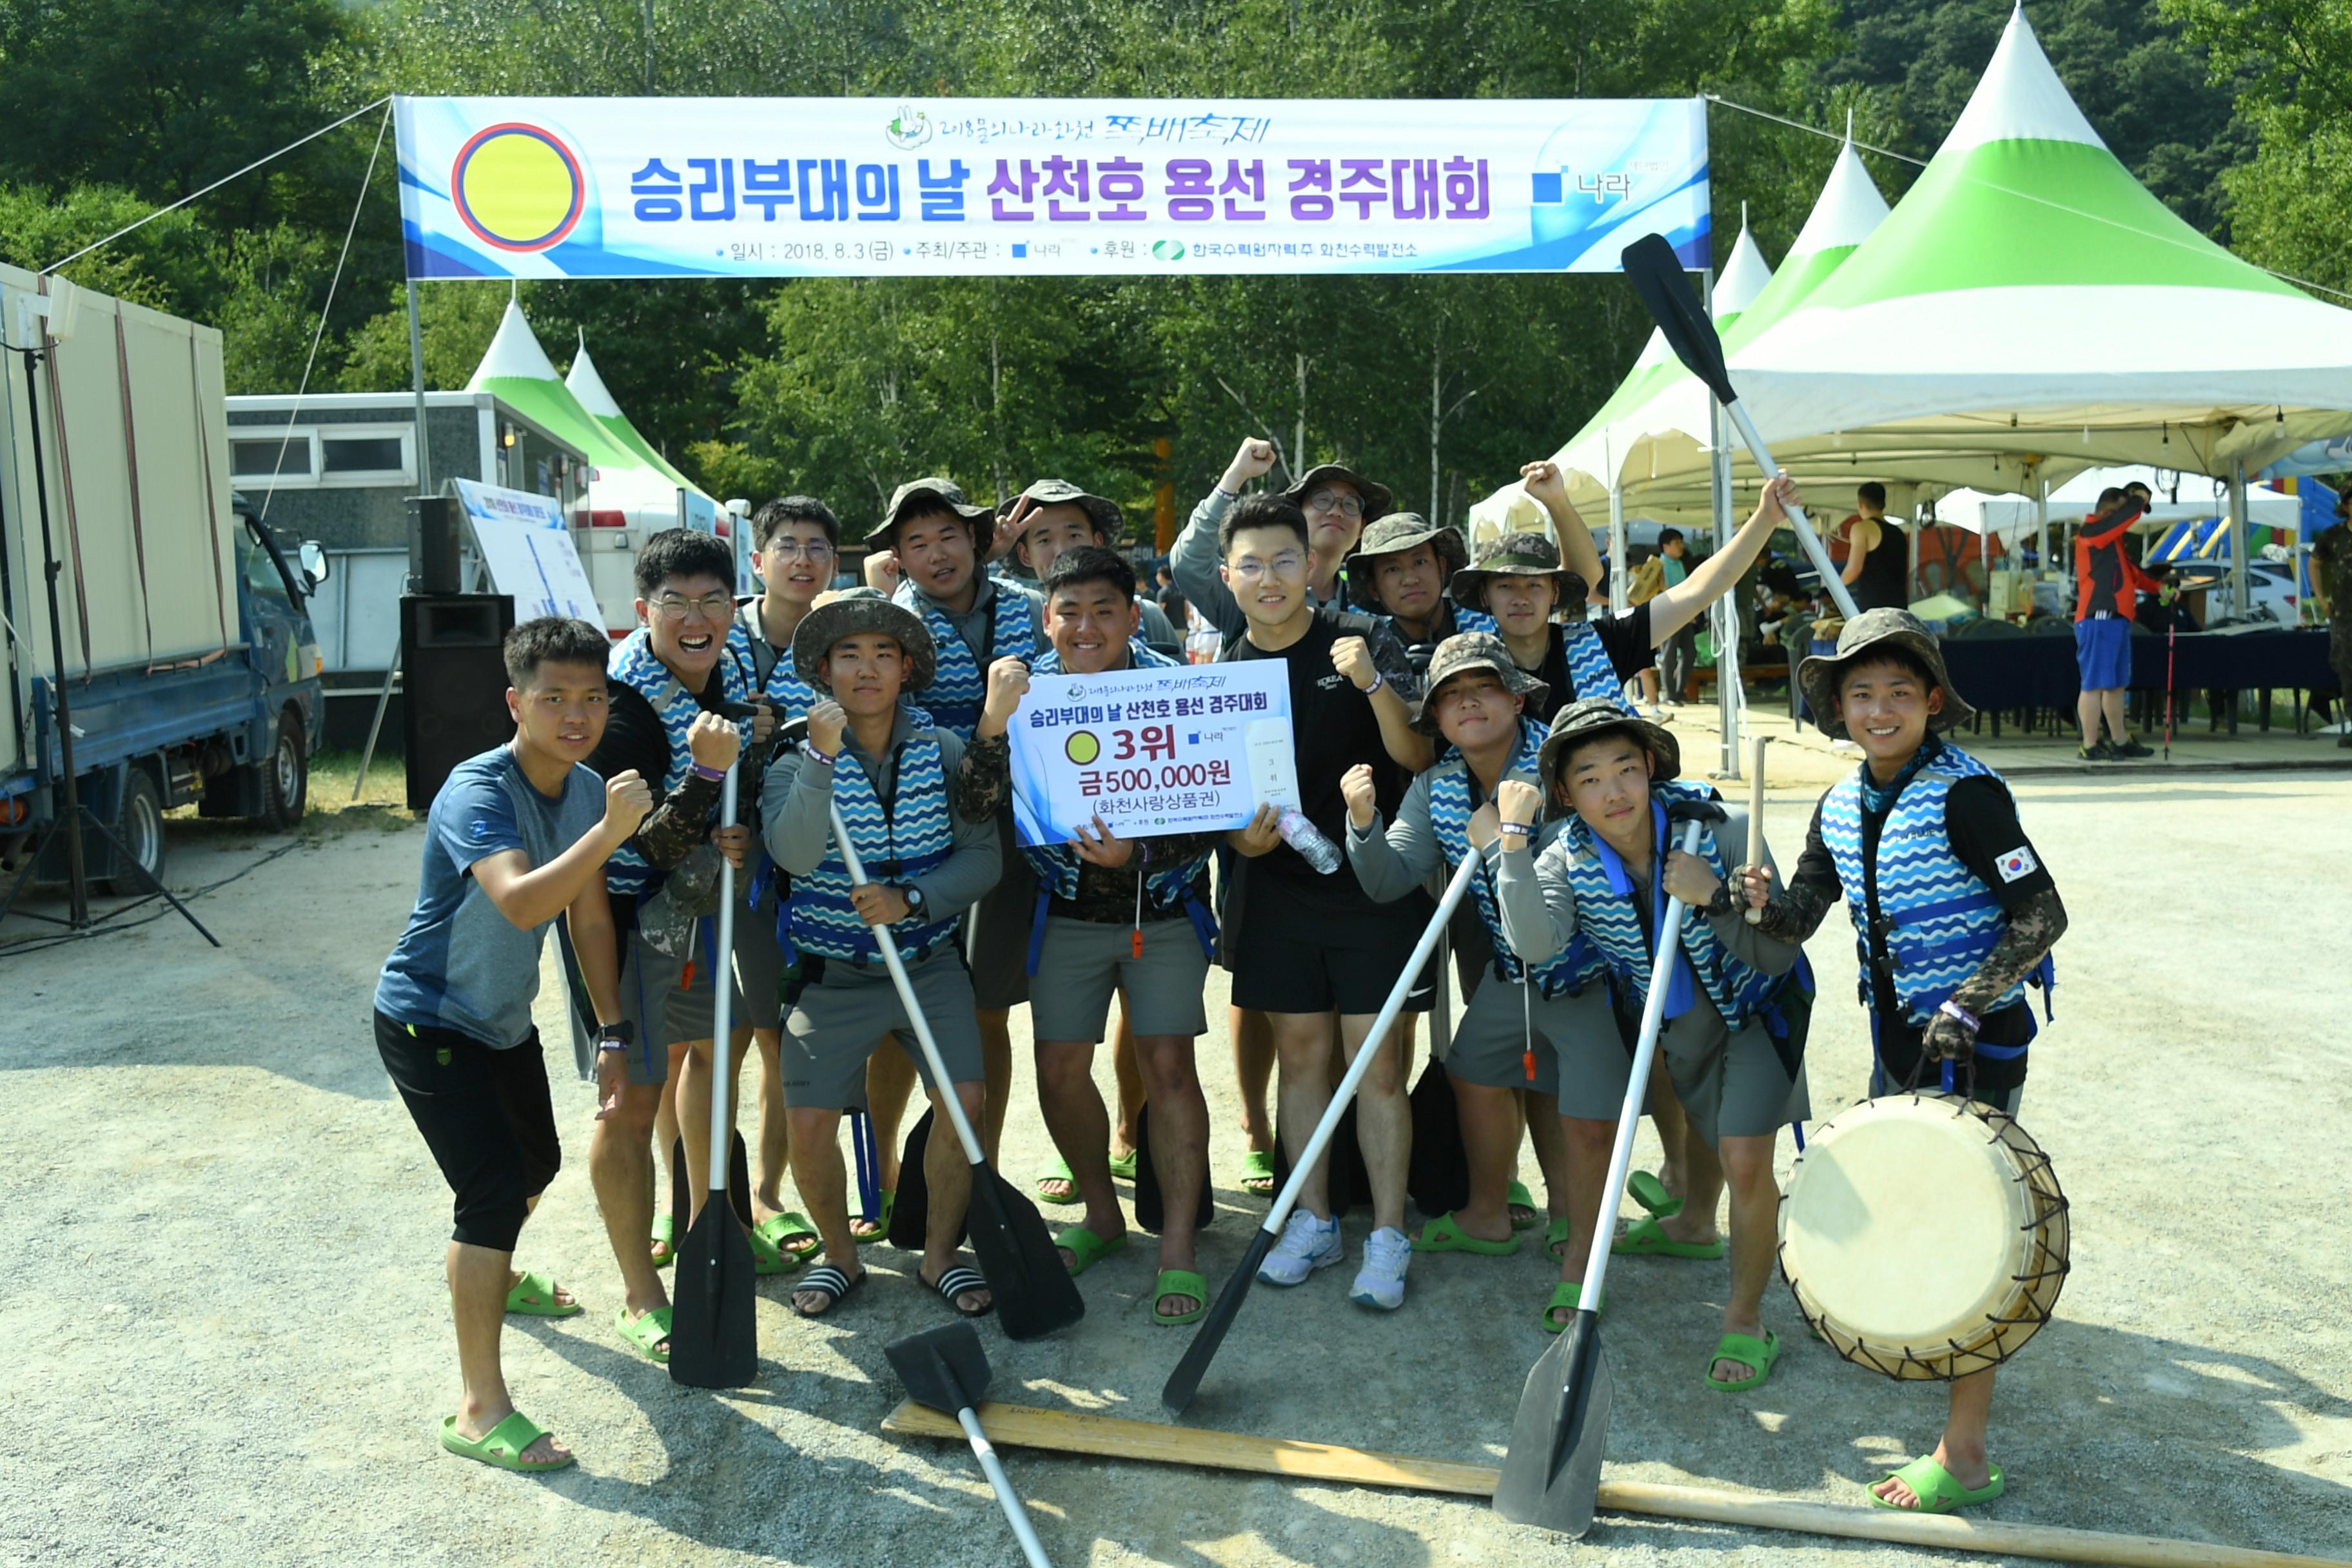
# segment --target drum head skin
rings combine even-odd
[[[1808,1320],[1846,1357],[1901,1378],[1952,1377],[1998,1363],[2045,1321],[2065,1268],[2065,1205],[2039,1148],[2009,1117],[1947,1095],[1902,1095],[1864,1101],[1821,1126],[1807,1142],[1782,1202],[1780,1264]]]

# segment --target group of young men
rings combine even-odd
[[[753,520],[764,593],[739,607],[725,547],[683,530],[656,536],[638,556],[639,628],[613,650],[569,622],[520,626],[508,647],[515,742],[461,767],[435,805],[419,903],[377,994],[379,1045],[458,1199],[449,1271],[467,1392],[441,1440],[455,1452],[524,1469],[571,1462],[507,1397],[495,1357],[501,1312],[578,1312],[567,1291],[510,1267],[517,1232],[559,1159],[530,1006],[540,936],[559,913],[599,1042],[592,1174],[625,1285],[617,1331],[655,1360],[667,1355],[651,1156],[674,1122],[689,1173],[707,1159],[712,987],[729,983],[782,1112],[764,1127],[751,1239],[761,1272],[809,1267],[791,1293],[802,1316],[827,1316],[865,1282],[836,1137],[843,1111],[865,1108],[887,1155],[915,1077],[906,1003],[877,959],[877,930],[889,930],[950,1082],[993,1158],[1012,1089],[1009,1010],[1029,1005],[1042,1110],[1061,1157],[1039,1195],[1084,1206],[1056,1239],[1074,1275],[1125,1249],[1129,1230],[1113,1183],[1122,1152],[1146,1142],[1160,1210],[1152,1321],[1187,1324],[1207,1305],[1192,1238],[1206,1216],[1209,1125],[1196,1058],[1211,963],[1228,969],[1248,1191],[1270,1190],[1277,1147],[1296,1157],[1346,1063],[1374,1050],[1354,1113],[1371,1218],[1349,1296],[1379,1310],[1400,1308],[1413,1252],[1510,1255],[1539,1224],[1560,1270],[1540,1320],[1557,1332],[1575,1310],[1619,1110],[1630,1091],[1644,1095],[1667,1153],[1618,1250],[1686,1260],[1724,1257],[1716,1210],[1729,1187],[1731,1289],[1705,1375],[1727,1393],[1762,1384],[1780,1351],[1760,1310],[1775,1240],[1777,1130],[1806,1114],[1798,945],[1841,894],[1853,911],[1882,1076],[1899,1083],[1927,1061],[1981,1058],[1973,1092],[2013,1110],[2032,1024],[2018,988],[2042,967],[2064,918],[1999,780],[1940,735],[1965,715],[1930,638],[1902,611],[1871,611],[1800,673],[1824,731],[1853,736],[1864,765],[1824,798],[1794,874],[1748,865],[1737,812],[1671,854],[1667,821],[1714,792],[1680,779],[1673,738],[1626,704],[1626,683],[1758,560],[1795,492],[1777,479],[1730,543],[1624,617],[1586,616],[1601,562],[1551,464],[1522,471],[1555,533],[1507,536],[1468,560],[1459,533],[1392,509],[1389,490],[1335,463],[1251,494],[1276,453],[1245,440],[1171,552],[1178,593],[1223,634],[1223,658],[1283,662],[1300,803],[1224,834],[1124,839],[1094,822],[1066,846],[1015,847],[1007,727],[1032,678],[1165,665],[1109,502],[1048,479],[996,511],[936,478],[901,486],[867,543],[869,588],[825,595],[841,541],[831,512],[803,497],[770,504]],[[1443,1064],[1457,1109],[1468,1201],[1407,1234],[1413,1016],[1433,1004],[1433,976],[1414,975],[1398,1026],[1369,1037],[1435,910],[1430,890],[1474,858],[1478,871],[1453,931],[1467,1009]],[[1943,1445],[1875,1489],[1888,1505],[1944,1510],[1998,1493],[1983,1453],[1990,1377],[1959,1385]],[[987,1283],[956,1257],[970,1171],[952,1139],[929,1140],[921,1281],[961,1315],[990,1310]],[[1290,1287],[1348,1258],[1326,1152],[1260,1272]],[[1629,1087],[1630,1048],[1666,901],[1688,904],[1655,1080]],[[704,937],[718,856],[740,867],[748,894],[731,962]],[[1117,1118],[1094,1087],[1093,1054],[1108,1039],[1122,1061]],[[718,821],[719,784],[744,768],[751,822]],[[1547,1185],[1543,1211],[1513,1176],[1528,1141]],[[1012,552],[1037,574],[1035,591],[985,569]],[[786,1163],[809,1218],[780,1207]],[[866,872],[856,879],[833,827],[836,813]],[[1881,846],[1905,873],[1881,883]]]

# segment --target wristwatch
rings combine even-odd
[[[908,907],[910,915],[920,916],[926,908],[926,900],[920,889],[911,885],[902,885],[898,889]]]
[[[1717,884],[1718,888],[1704,908],[1704,912],[1710,917],[1719,916],[1730,913],[1734,906],[1734,898],[1730,885],[1727,881]]]
[[[634,1025],[626,1019],[602,1025],[599,1029],[598,1050],[625,1050],[635,1044]]]

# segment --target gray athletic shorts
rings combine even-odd
[[[1591,1074],[1581,1070],[1585,1057],[1600,1047],[1618,1055],[1617,1072],[1622,1086],[1624,1064],[1604,984],[1595,982],[1577,996],[1558,995],[1548,1001],[1522,984],[1500,980],[1490,970],[1470,1001],[1444,1062],[1447,1073],[1465,1082],[1496,1088],[1529,1089],[1545,1095],[1562,1095],[1563,1113],[1570,1114],[1563,1085]],[[1531,1034],[1536,1071],[1531,1083],[1525,1068]]]
[[[1719,1014],[1703,1000],[1690,1013],[1670,1024],[1659,1044],[1678,1099],[1710,1147],[1725,1137],[1770,1134],[1784,1123],[1811,1116],[1801,1063],[1792,1078],[1764,1026],[1753,1022],[1736,1036],[1727,1035]],[[1600,999],[1590,1026],[1577,1031],[1578,1050],[1562,1054],[1559,1106],[1562,1116],[1614,1122],[1622,1112],[1633,1053],[1601,986],[1595,985],[1579,1002]]]
[[[928,1085],[931,1078],[889,973],[878,960],[862,968],[848,960],[826,959],[823,978],[805,986],[786,1020],[779,1055],[787,1107],[842,1110],[864,1105],[866,1064],[886,1035],[895,1034]],[[953,1083],[982,1082],[984,1077],[971,982],[959,955],[950,944],[907,966],[910,984]]]
[[[1009,808],[998,820],[1003,866],[1000,881],[966,913],[963,928],[964,951],[978,1008],[1005,1011],[1030,1000],[1027,952],[1038,890],[1034,868],[1015,847]]]
[[[785,967],[781,945],[777,938],[775,900],[772,894],[756,909],[738,907],[734,930],[735,973],[744,1009],[735,1019],[737,1026],[772,1031],[781,1027],[782,1011],[779,991]]]
[[[691,989],[679,984],[688,961],[656,952],[645,942],[641,930],[632,929],[627,936],[620,979],[623,1016],[634,1025],[637,1045],[629,1052],[628,1082],[656,1085],[667,1079],[669,1046],[711,1038],[713,1027],[713,970],[707,949],[694,962]],[[732,1026],[747,1026],[749,1008],[739,990],[730,1002]]]
[[[1120,991],[1129,1025],[1137,1036],[1199,1036],[1207,1028],[1204,992],[1209,962],[1190,918],[1148,921],[1142,926],[1143,957],[1133,957],[1134,926],[1096,923],[1068,917],[1048,916],[1031,1005],[1032,1033],[1037,1041],[1100,1042],[1105,1037],[1110,998]]]

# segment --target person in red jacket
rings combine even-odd
[[[2130,636],[2137,593],[2159,587],[2124,550],[2125,536],[2145,510],[2145,502],[2118,488],[2103,489],[2094,513],[2085,519],[2075,538],[2074,563],[2078,590],[2074,626],[2080,679],[2077,715],[2083,739],[2077,756],[2089,762],[2148,757],[2153,752],[2131,739],[2126,725],[2124,694],[2130,672]],[[2103,740],[2099,730],[2103,713],[2110,740]]]

